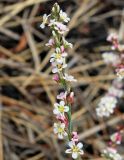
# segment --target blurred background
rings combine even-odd
[[[101,150],[106,147],[109,140],[109,135],[118,129],[118,127],[124,125],[124,118],[123,114],[124,110],[123,105],[123,97],[119,102],[118,110],[109,118],[101,119],[96,116],[96,112],[95,110],[100,99],[111,85],[112,80],[116,77],[113,67],[106,65],[102,59],[101,53],[111,51],[111,45],[106,40],[107,35],[112,31],[117,32],[122,43],[124,39],[124,0],[52,0],[0,0],[0,160],[61,160],[72,159],[64,153],[66,146],[63,141],[58,141],[56,136],[53,133],[52,126],[55,120],[53,113],[53,105],[56,100],[56,96],[61,89],[52,79],[51,68],[49,61],[49,58],[52,52],[44,45],[48,41],[51,35],[50,29],[46,28],[43,31],[40,27],[42,20],[42,16],[44,13],[49,14],[54,3],[58,2],[61,8],[68,13],[71,20],[68,26],[70,30],[66,37],[69,42],[73,43],[74,48],[69,50],[68,64],[69,68],[69,73],[73,75],[78,81],[73,86],[75,94],[75,103],[72,109],[73,126],[75,131],[78,131],[80,140],[84,145],[85,154],[82,159],[87,160],[104,160],[100,156]],[[122,144],[118,148],[119,152],[124,156],[124,143],[122,140]]]

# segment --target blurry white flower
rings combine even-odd
[[[66,99],[67,93],[68,92],[61,92],[58,96],[57,94],[57,99],[64,100]]]
[[[57,115],[62,115],[63,116],[65,112],[68,112],[69,110],[69,106],[66,106],[64,101],[60,101],[60,103],[55,103],[54,106],[55,107],[53,111],[54,114]]]
[[[68,144],[70,148],[71,149],[68,149],[64,152],[67,153],[71,153],[72,154],[72,158],[75,159],[76,159],[80,156],[78,155],[83,155],[84,153],[82,149],[83,145],[83,144],[79,142],[76,146],[75,142],[71,141],[68,143]]]
[[[115,40],[113,41],[118,40],[118,35],[115,33],[109,33],[111,34],[107,37],[107,41],[112,42],[113,40]]]
[[[54,123],[54,133],[57,134],[58,134],[58,138],[61,139],[63,139],[66,135],[67,137],[67,134],[65,130],[65,124],[63,123]]]
[[[56,21],[55,19],[51,19],[48,26],[54,26],[55,25]]]
[[[96,112],[99,117],[103,117],[104,116],[109,117],[111,113],[112,114],[114,112],[114,108],[115,108],[117,103],[117,99],[114,97],[110,96],[106,96],[102,98],[101,99],[99,103],[97,109],[96,107]]]
[[[122,160],[122,158],[120,154],[116,152],[118,151],[117,150],[113,148],[108,147],[108,148],[103,150],[102,155],[103,156],[110,159],[111,160]]]
[[[66,72],[63,78],[67,81],[72,82],[70,81],[74,81],[74,82],[78,80],[74,79],[74,77],[70,75],[69,76]]]
[[[60,11],[59,16],[60,14],[60,19],[65,22],[69,22],[70,20],[70,19],[67,15],[66,13],[61,10]]]
[[[67,30],[68,32],[68,30],[67,26],[59,22],[56,22],[55,25],[57,25],[53,28],[56,29],[59,33],[60,34],[64,34]]]
[[[42,29],[45,28],[45,24],[46,25],[48,21],[48,17],[51,15],[46,16],[48,15],[46,14],[43,15],[43,20],[41,25],[40,26]]]
[[[119,47],[118,38],[117,34],[116,33],[112,33],[107,37],[107,41],[111,42],[112,44],[112,48],[111,46],[112,50],[119,49],[120,48],[121,49],[123,47]]]
[[[105,63],[110,64],[116,65],[120,63],[120,59],[119,56],[111,52],[106,52],[102,54],[103,59]]]
[[[55,21],[55,19],[51,20],[50,21],[50,22],[48,26],[52,26],[56,31],[58,31],[59,34],[64,34],[67,30],[68,32],[68,30],[67,26],[63,24],[60,22]]]
[[[109,88],[108,93],[109,95],[114,96],[120,98],[122,97],[124,92],[122,91],[124,90],[116,88],[113,86]]]
[[[66,52],[61,53],[61,52],[60,48],[56,48],[56,52],[51,55],[50,62],[52,63],[53,62],[62,64],[65,60],[64,58],[68,55],[67,54]]]
[[[52,68],[52,73],[59,73],[60,72],[67,67],[67,64],[63,63],[62,64],[58,63],[59,64],[53,63],[52,62],[53,70]]]
[[[120,69],[116,69],[118,78],[121,79],[123,79],[124,77],[124,68],[118,68]]]
[[[120,89],[123,87],[123,83],[121,79],[117,78],[113,80],[112,85],[117,88]]]

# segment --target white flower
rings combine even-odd
[[[70,81],[74,81],[74,82],[78,80],[74,79],[74,77],[70,75],[69,76],[66,72],[63,78],[67,81],[72,82]]]
[[[59,15],[60,13],[60,19],[65,22],[69,22],[70,20],[70,19],[67,15],[66,13],[61,10],[60,11]]]
[[[75,142],[72,141],[71,140],[68,144],[70,148],[71,149],[68,149],[64,152],[67,153],[72,153],[72,158],[74,159],[76,159],[80,156],[78,155],[83,155],[84,153],[82,149],[83,145],[83,144],[79,142],[76,146]]]
[[[114,111],[115,106],[116,108],[117,101],[116,97],[108,96],[103,97],[100,101],[99,105],[98,103],[98,108],[96,108],[96,112],[99,117],[103,117],[104,116],[109,117],[111,113],[112,114]]]
[[[65,92],[61,92],[58,96],[57,94],[57,99],[64,100],[66,99],[67,95],[67,91]]]
[[[56,52],[51,55],[50,62],[53,63],[53,62],[62,64],[63,62],[64,64],[65,58],[67,55],[67,53],[65,52],[61,53],[60,47],[59,49],[57,46],[56,51]]]
[[[60,72],[67,67],[67,63],[66,65],[64,61],[61,65],[60,63],[57,64],[53,62],[52,64],[53,66],[52,73],[59,73]]]
[[[54,133],[57,134],[58,134],[58,138],[61,139],[63,139],[66,135],[67,137],[67,134],[65,130],[65,124],[63,123],[54,123]]]
[[[54,26],[56,22],[56,20],[55,19],[51,19],[49,25],[47,26]]]
[[[113,148],[108,147],[108,148],[103,150],[102,156],[107,157],[105,158],[110,158],[112,160],[122,160],[122,158],[120,154],[116,152],[118,151],[117,150]]]
[[[47,16],[47,14],[44,14],[43,17],[43,21],[41,25],[40,26],[42,29],[45,28],[46,23],[47,25],[48,19],[48,18],[50,15]]]
[[[120,98],[123,96],[123,92],[124,93],[122,89],[115,88],[114,86],[113,86],[109,88],[108,93],[110,95]]]
[[[69,106],[66,106],[64,101],[60,101],[60,103],[55,103],[54,106],[55,107],[53,111],[54,114],[57,115],[62,115],[63,116],[65,112],[68,112],[69,110]]]
[[[111,52],[106,52],[102,54],[103,59],[105,63],[110,64],[116,65],[120,63],[120,59],[119,56]]]
[[[48,26],[52,26],[56,31],[58,31],[59,34],[64,34],[67,30],[68,32],[68,30],[67,26],[63,24],[60,22],[55,21],[55,19],[51,20],[50,21],[50,22]]]
[[[53,28],[57,30],[59,34],[64,34],[67,30],[68,32],[68,30],[67,26],[59,22],[56,22],[55,25],[57,25]]]
[[[119,79],[123,79],[124,77],[124,68],[119,68],[121,69],[117,69],[117,75]]]
[[[118,40],[118,37],[116,33],[109,33],[111,34],[107,37],[107,41],[112,42],[114,40]]]
[[[124,86],[123,85],[122,79],[117,78],[113,80],[112,85],[119,89],[120,89]]]

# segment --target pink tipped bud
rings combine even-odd
[[[61,51],[64,52],[65,50],[64,46],[62,44],[61,49]]]
[[[57,82],[58,83],[60,79],[59,78],[58,74],[56,74],[53,76],[53,80]]]
[[[120,144],[122,140],[122,136],[121,136],[120,132],[115,132],[117,133],[112,134],[110,138],[111,138],[111,141],[117,144]]]
[[[74,92],[71,92],[67,97],[67,101],[71,104],[75,103],[74,102]]]
[[[79,139],[78,138],[77,132],[72,132],[72,141],[74,142],[78,142]]]
[[[55,44],[54,39],[50,39],[48,43],[46,43],[46,47],[47,46],[51,47]]]
[[[68,127],[68,120],[65,116],[59,115],[58,114],[56,118],[60,121],[60,122],[65,124],[66,127]]]

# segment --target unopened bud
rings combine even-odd
[[[57,75],[59,74],[55,74],[53,77],[53,80],[57,82],[57,84],[60,80],[59,76]]]
[[[67,97],[67,99],[68,103],[73,104],[74,102],[74,92],[71,92]]]
[[[60,8],[58,4],[56,3],[55,3],[52,9],[52,12],[55,13],[59,13],[60,12]]]

